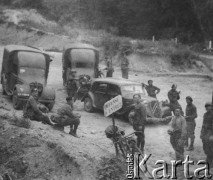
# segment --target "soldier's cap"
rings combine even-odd
[[[192,102],[193,101],[192,97],[188,96],[185,98],[189,100]]]
[[[172,88],[176,87],[177,89],[177,84],[174,84],[170,87]]]
[[[212,107],[213,106],[211,102],[207,102],[205,105],[205,107],[207,107],[211,106]]]
[[[72,97],[68,96],[66,99],[66,101],[71,101],[72,99]]]
[[[148,84],[150,82],[153,82],[153,80],[148,80]]]

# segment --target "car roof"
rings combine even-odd
[[[83,43],[74,43],[70,44],[64,47],[65,52],[67,49],[92,49],[97,51],[98,49],[93,46],[94,45]]]
[[[121,86],[124,85],[140,85],[140,84],[139,82],[131,81],[126,79],[120,78],[98,78],[93,80],[95,81],[93,82],[100,82],[113,84]]]
[[[5,45],[5,50],[9,53],[15,51],[28,51],[41,53],[49,55],[43,51],[42,51],[38,48],[29,46],[19,45],[7,45],[6,47]]]

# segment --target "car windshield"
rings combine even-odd
[[[23,80],[28,83],[35,82],[37,82],[43,84],[45,83],[45,70],[40,68],[23,67],[20,67],[19,70],[19,77]]]
[[[123,95],[134,94],[138,93],[146,95],[145,94],[143,90],[141,85],[136,85],[132,84],[134,85],[125,85],[121,86],[122,93]]]
[[[93,77],[94,73],[95,57],[95,52],[93,50],[87,49],[74,49],[70,51],[72,52],[71,53],[72,67],[76,69],[78,74],[85,74],[89,75]]]

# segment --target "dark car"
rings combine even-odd
[[[49,65],[52,60],[49,55],[37,48],[25,46],[15,45],[9,45],[4,48],[2,65],[1,76],[2,89],[4,94],[12,96],[13,105],[15,109],[21,109],[26,102],[29,97],[32,88],[37,87],[39,91],[39,102],[47,106],[50,110],[53,108],[55,100],[55,90],[47,86],[47,80],[49,69]]]
[[[157,120],[162,121],[162,118],[169,116],[171,116],[171,112],[169,108],[170,107],[165,106],[165,108],[157,99],[147,96],[145,89],[143,89],[141,84],[140,83],[122,79],[108,78],[102,78],[100,79],[95,79],[93,82],[91,87],[89,91],[82,99],[83,102],[84,100],[84,107],[85,111],[90,112],[92,112],[95,108],[103,110],[103,107],[106,102],[112,98],[118,95],[121,95],[122,97],[123,102],[123,106],[120,110],[115,113],[118,115],[122,115],[127,119],[129,119],[129,114],[133,109],[134,108],[133,97],[134,94],[140,94],[142,103],[145,104],[147,112],[148,120],[152,121],[154,119],[155,122]]]
[[[64,84],[66,84],[67,78],[67,72],[70,68],[71,71],[72,69],[76,70],[78,76],[83,75],[88,75],[92,78],[97,78],[99,75],[99,51],[93,46],[89,44],[81,43],[73,43],[64,48],[62,57],[63,71],[63,80]]]

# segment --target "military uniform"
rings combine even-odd
[[[210,142],[209,139],[210,136],[213,135],[213,110],[209,111],[207,111],[204,115],[203,119],[203,123],[201,131],[201,137],[203,144],[203,149],[206,155],[207,155],[207,159],[206,159],[209,164],[213,164],[213,142]]]
[[[108,58],[107,63],[107,72],[106,77],[112,77],[113,75],[114,70],[112,66],[112,63]]]
[[[121,68],[122,74],[122,78],[128,79],[129,64],[129,60],[124,56],[121,61]]]
[[[175,90],[171,89],[168,93],[168,98],[170,102],[170,103],[169,105],[171,110],[174,114],[175,110],[175,109],[179,108],[181,111],[181,115],[182,115],[184,114],[181,106],[178,101],[180,98],[180,97],[179,93]]]
[[[72,131],[76,134],[77,129],[79,124],[80,124],[80,116],[78,114],[74,114],[73,112],[73,108],[72,106],[68,104],[64,104],[62,107],[57,110],[57,115],[54,117],[53,122],[56,123],[55,127],[59,127],[70,126],[70,132],[72,132]]]
[[[146,121],[146,108],[143,104],[139,103],[140,104],[136,104],[134,110],[134,115],[135,113],[133,120],[133,129],[138,132],[135,133],[135,134],[137,137],[137,147],[141,149],[143,151],[144,151],[145,139],[145,135],[144,133]]]
[[[32,96],[30,96],[23,110],[23,117],[26,118],[30,118],[28,119],[33,120],[45,123],[46,124],[53,125],[50,120],[48,116],[44,115],[40,109],[39,110],[39,105],[36,99]]]
[[[160,92],[159,91],[161,90],[157,87],[152,85],[146,85],[145,88],[148,94],[148,96],[155,98],[157,98],[156,95],[156,91]]]
[[[172,126],[171,124],[172,130],[168,133],[170,133],[170,142],[172,146],[175,151],[176,160],[184,160],[184,141],[186,137],[186,122],[184,117],[182,116],[174,116],[172,119]]]
[[[77,92],[78,88],[76,80],[75,81],[74,77],[71,76],[68,80],[67,83],[67,91],[68,97],[74,97],[75,101],[77,98]]]
[[[188,104],[186,107],[186,111],[185,112],[186,116],[185,120],[186,118],[187,130],[187,136],[186,143],[188,146],[188,140],[190,137],[191,141],[190,148],[193,149],[193,147],[195,136],[194,132],[195,130],[196,125],[195,118],[197,118],[197,110],[194,104],[190,103],[192,104]]]

